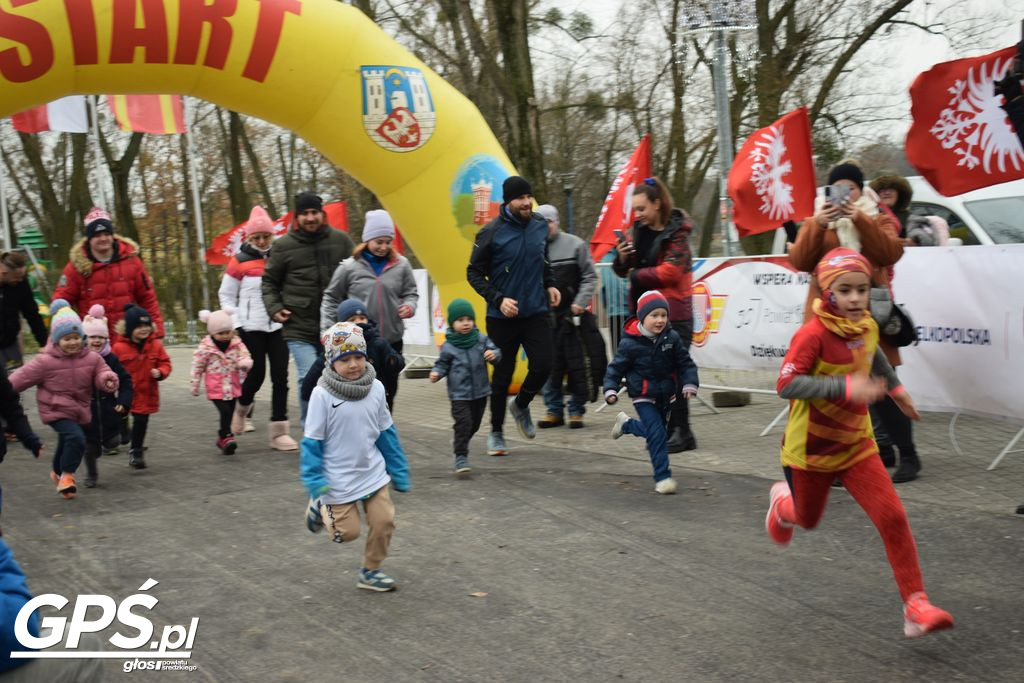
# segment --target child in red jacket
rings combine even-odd
[[[765,529],[776,544],[788,546],[796,525],[810,530],[820,522],[833,481],[840,481],[854,500],[863,508],[881,536],[904,606],[904,633],[910,638],[953,626],[952,615],[932,605],[926,596],[914,538],[904,508],[879,456],[866,406],[888,393],[903,412],[914,420],[921,416],[878,345],[879,333],[869,308],[872,266],[860,253],[847,248],[836,248],[826,253],[814,271],[823,295],[813,302],[814,316],[794,335],[777,383],[780,397],[790,400],[790,413],[780,455],[786,479],[772,485]]]
[[[171,371],[171,361],[161,342],[155,337],[152,316],[144,309],[131,303],[125,306],[124,318],[115,325],[119,336],[112,350],[131,375],[134,395],[131,410],[132,421],[129,465],[136,469],[143,469],[147,467],[144,457],[144,443],[148,426],[149,416],[159,411],[159,382],[167,378]]]
[[[207,310],[200,311],[199,319],[206,324],[209,334],[201,340],[199,346],[194,353],[190,376],[190,387],[193,395],[198,397],[201,381],[205,388],[207,397],[214,403],[220,417],[217,446],[225,456],[233,454],[238,446],[234,435],[243,433],[245,425],[245,413],[235,413],[236,399],[242,394],[242,384],[248,371],[253,365],[251,354],[240,338],[235,335],[232,318],[233,308],[211,312]]]

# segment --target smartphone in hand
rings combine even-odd
[[[619,243],[626,242],[626,237],[623,231],[619,229],[614,229],[613,233],[616,237]]]

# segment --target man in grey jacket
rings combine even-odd
[[[561,303],[551,311],[555,342],[553,371],[543,388],[543,396],[548,414],[537,423],[542,428],[564,426],[563,377],[567,369],[570,377],[569,428],[581,428],[587,400],[586,379],[581,382],[576,375],[585,371],[583,364],[567,361],[587,357],[579,348],[567,349],[568,344],[578,345],[579,335],[562,335],[558,332],[569,323],[579,328],[581,317],[594,294],[597,282],[597,274],[587,245],[580,237],[560,231],[558,209],[549,203],[538,207],[537,211],[548,223],[548,256],[556,286],[560,292]],[[603,364],[599,370],[603,375]]]
[[[266,310],[273,320],[283,324],[282,332],[297,367],[297,386],[301,387],[302,381],[318,353],[322,353],[319,334],[320,306],[323,293],[338,263],[351,255],[354,243],[348,236],[327,224],[321,197],[309,192],[296,195],[294,224],[289,232],[275,242],[263,275],[261,289]],[[300,398],[301,416],[304,423],[308,403]]]

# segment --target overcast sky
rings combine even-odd
[[[910,121],[909,87],[917,75],[939,62],[984,54],[1017,43],[1021,37],[1020,21],[1024,18],[1024,0],[916,0],[908,7],[912,21],[924,24],[975,18],[984,28],[982,38],[970,45],[952,45],[946,37],[933,35],[908,27],[901,27],[888,36],[877,36],[870,45],[876,46],[872,57],[862,68],[864,76],[876,83],[880,94],[887,94],[895,112],[905,112],[902,130],[892,129],[893,138],[902,138]],[[560,0],[556,3],[564,12],[583,11],[592,18],[598,33],[611,32],[623,0]]]

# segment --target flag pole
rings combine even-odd
[[[206,247],[205,232],[199,191],[195,149],[190,131],[187,99],[183,94],[182,99],[183,117],[185,128],[184,136],[186,141],[188,170],[192,192],[193,222],[196,228],[198,246],[198,258],[201,266],[203,302],[204,307],[210,306],[210,299],[208,275],[208,265],[205,257]]]
[[[2,223],[4,251],[10,251],[13,247],[13,238],[7,204],[5,183],[6,181],[6,169],[4,153],[1,145],[0,147],[0,214],[2,214]]]
[[[86,96],[91,124],[96,185],[103,208],[110,210],[114,209],[108,201],[107,185],[102,172],[104,165],[99,139],[98,116],[98,95],[96,96]]]

